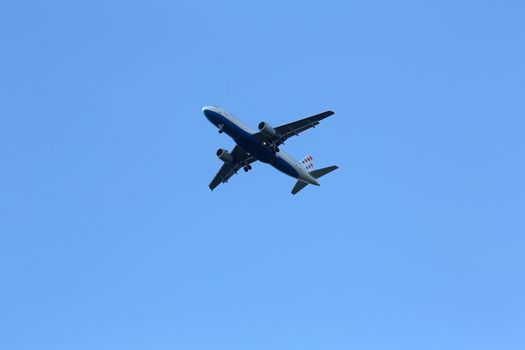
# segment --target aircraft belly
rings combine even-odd
[[[274,160],[275,156],[272,151],[267,148],[259,143],[256,139],[254,139],[252,135],[247,133],[245,134],[237,134],[232,137],[238,145],[251,155],[260,161],[266,163],[270,163]]]
[[[251,155],[260,161],[271,165],[280,171],[292,177],[296,178],[300,177],[296,169],[284,159],[278,156],[272,151],[254,138],[253,135],[243,130],[233,123],[225,119],[224,124],[225,126],[224,131],[241,147]]]

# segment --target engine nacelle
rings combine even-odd
[[[218,149],[216,153],[217,157],[224,162],[228,163],[232,163],[234,160],[233,156],[226,150],[224,149]]]
[[[276,138],[279,136],[275,129],[273,128],[267,123],[263,121],[258,124],[258,128],[260,132],[269,137]]]

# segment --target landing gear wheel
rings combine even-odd
[[[246,165],[244,168],[243,166],[244,171],[247,172],[249,171],[249,169]]]

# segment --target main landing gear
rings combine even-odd
[[[252,169],[251,165],[248,164],[243,167],[243,168],[245,172],[247,172]]]
[[[280,152],[279,147],[272,143],[263,142],[263,146],[265,146],[269,148],[273,153],[277,153]]]

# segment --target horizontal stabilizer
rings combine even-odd
[[[299,179],[293,188],[291,192],[291,193],[295,195],[297,193],[309,184],[300,180]]]
[[[331,166],[324,168],[311,171],[310,174],[311,175],[316,179],[317,179],[339,168],[338,167],[338,166],[333,165],[335,166]]]

